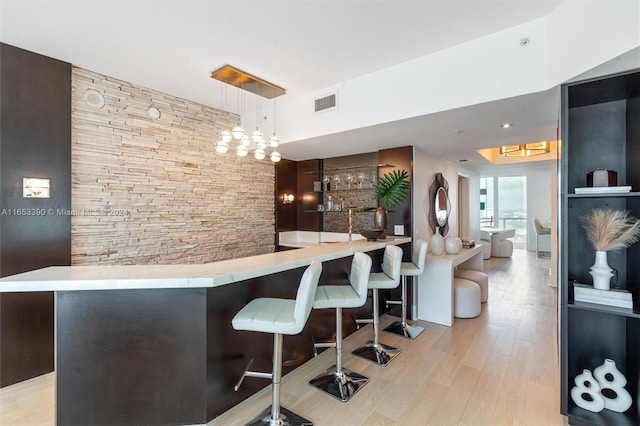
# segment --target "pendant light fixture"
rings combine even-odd
[[[262,113],[262,98],[272,99],[286,93],[285,89],[228,65],[212,72],[211,77],[225,83],[258,95],[256,110],[256,129],[249,137],[239,122],[232,130],[227,129],[223,130],[216,145],[216,152],[223,154],[228,152],[230,143],[234,140],[238,141],[235,153],[240,157],[248,156],[250,143],[255,144],[254,158],[261,160],[266,158],[266,147],[274,148],[269,157],[272,162],[279,162],[282,158],[277,149],[281,141],[276,136],[276,113],[275,101],[273,101],[273,135],[267,142],[260,128]],[[241,97],[238,90],[239,117],[243,116],[245,105],[244,92]],[[224,102],[224,110],[226,110],[226,86],[221,98]]]
[[[273,150],[270,156],[271,161],[275,163],[281,161],[281,154],[277,150],[280,142],[276,135],[276,110],[275,99],[273,102],[273,134],[269,140],[269,144],[273,149]]]

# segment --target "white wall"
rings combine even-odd
[[[430,210],[429,189],[437,173],[442,173],[449,184],[449,197],[452,210],[449,217],[449,230],[448,235],[472,239],[479,241],[479,174],[463,168],[446,160],[441,159],[415,147],[414,154],[414,220],[413,239],[424,239],[429,242],[433,232],[429,224],[428,215]],[[469,190],[470,194],[469,203],[470,208],[468,229],[470,235],[458,235],[457,211],[458,205],[458,173],[469,178]]]

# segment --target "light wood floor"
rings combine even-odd
[[[560,415],[556,328],[556,289],[548,286],[549,259],[537,259],[534,253],[516,250],[512,259],[491,259],[483,264],[490,277],[489,301],[483,305],[481,317],[465,320],[457,319],[451,328],[420,321],[426,330],[413,342],[387,333],[381,335],[382,342],[402,349],[402,353],[384,369],[352,355],[350,351],[371,337],[371,326],[367,326],[345,339],[344,366],[369,377],[371,381],[347,403],[342,403],[307,385],[309,380],[334,363],[334,351],[327,350],[283,379],[281,400],[283,406],[313,421],[317,425],[564,425],[567,419]],[[0,389],[0,425],[54,425],[55,378],[53,373],[18,384]],[[269,387],[213,421],[209,425],[242,425],[271,403]],[[385,325],[396,318],[384,316],[381,321]]]

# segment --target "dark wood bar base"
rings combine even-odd
[[[258,297],[294,298],[304,267],[214,288],[130,290],[105,290],[58,292],[56,296],[57,324],[57,425],[117,425],[148,424],[177,425],[206,423],[271,383],[267,380],[247,378],[238,392],[232,390],[248,361],[254,359],[252,369],[270,372],[272,360],[272,337],[266,334],[232,330],[231,319],[249,301]],[[335,314],[327,310],[313,311],[302,334],[284,337],[283,370],[285,374],[313,357],[313,341],[330,341],[335,333]],[[347,257],[323,263],[322,284],[347,284],[352,257]],[[360,309],[344,309],[343,335],[347,336],[356,330],[352,317],[366,317],[371,315],[371,300]],[[374,268],[379,268],[383,250],[369,252],[373,259]],[[403,250],[410,250],[410,244],[403,244]]]

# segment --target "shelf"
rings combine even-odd
[[[326,172],[339,171],[344,170],[367,169],[385,167],[394,167],[390,164],[370,164],[372,165],[353,166],[349,166],[334,168],[328,168],[323,170],[309,171],[304,172],[304,174],[316,174]]]
[[[567,197],[570,198],[604,198],[617,197],[621,198],[628,197],[640,197],[640,192],[629,192],[625,193],[609,193],[587,194],[568,194]]]
[[[636,318],[640,319],[640,310],[636,306],[632,309],[621,308],[612,306],[583,302],[572,302],[567,304],[568,308],[572,309],[590,311],[628,317],[631,318]]]
[[[340,189],[336,190],[320,191],[305,191],[302,193],[307,194],[313,193],[311,194],[316,194],[329,193],[327,194],[342,192],[350,192],[367,191],[369,192],[373,190],[373,188],[363,188],[361,189],[356,188],[352,189]]]
[[[609,425],[629,426],[638,424],[638,420],[633,411],[633,407],[623,413],[620,413],[605,409],[598,413],[595,413],[576,406],[571,401],[571,405],[568,410],[569,424],[574,425],[594,425],[611,426]]]
[[[348,209],[344,209],[346,210],[330,210],[332,211],[325,210],[321,211],[317,210],[303,210],[303,212],[310,213],[348,213]],[[353,207],[352,212],[356,213],[371,212],[375,211],[376,207],[367,207],[365,208],[361,207],[357,207],[359,208],[354,208]]]

